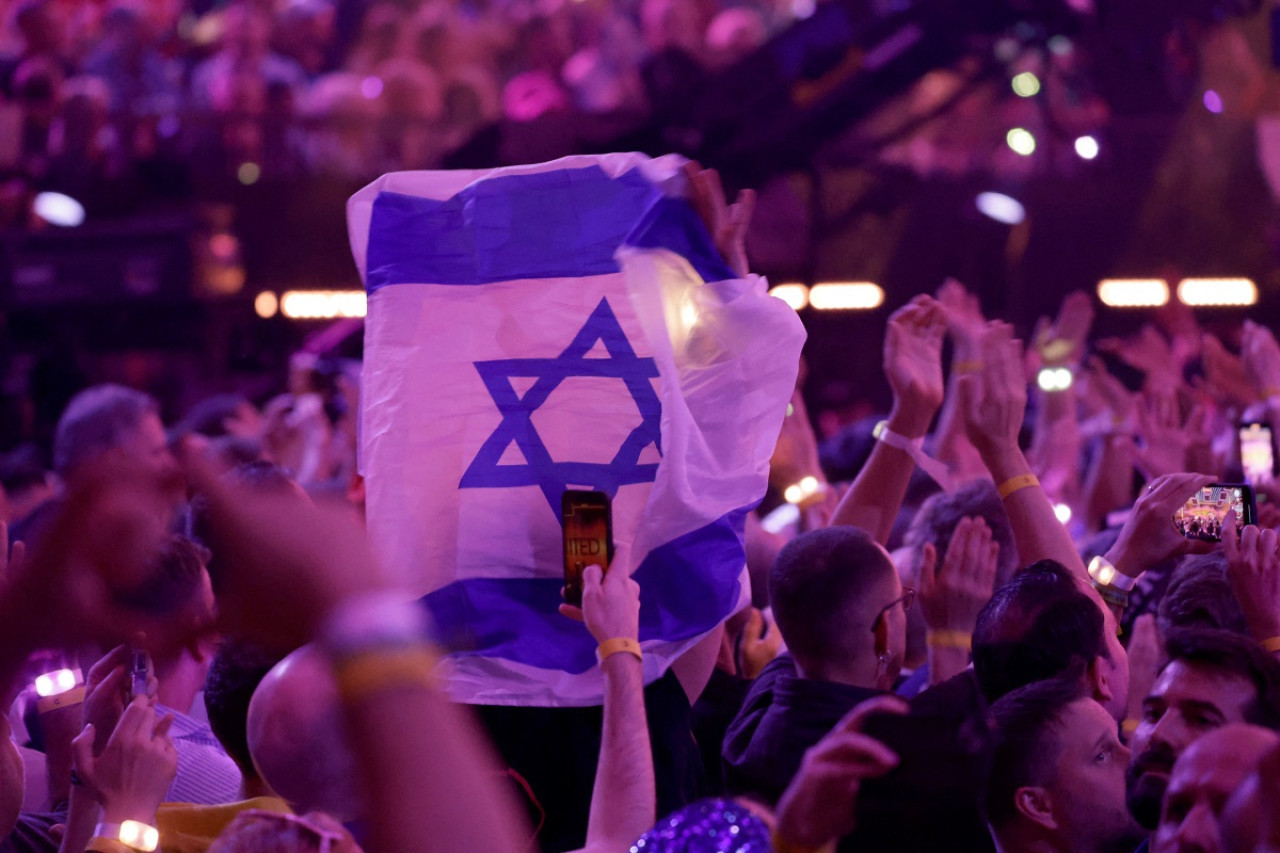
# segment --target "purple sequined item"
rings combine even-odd
[[[769,829],[756,815],[736,801],[728,799],[713,799],[694,803],[661,819],[655,827],[640,838],[630,848],[630,853],[768,853],[772,850]]]

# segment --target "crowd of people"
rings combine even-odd
[[[1280,344],[1268,328],[1245,320],[1230,347],[1201,328],[1189,309],[1167,309],[1132,339],[1091,339],[1092,299],[1076,292],[1022,341],[959,282],[947,281],[935,295],[918,295],[887,318],[883,366],[893,405],[878,423],[857,422],[820,441],[797,388],[776,445],[768,493],[744,529],[753,601],[646,686],[639,641],[639,585],[622,572],[587,568],[580,607],[561,607],[599,642],[602,708],[455,706],[437,677],[440,649],[422,610],[381,577],[362,528],[362,483],[353,465],[360,378],[305,353],[293,359],[285,391],[261,407],[239,396],[210,397],[167,428],[153,397],[116,384],[83,389],[61,414],[47,471],[36,448],[5,456],[0,603],[0,682],[8,691],[0,777],[0,851],[518,851],[762,851],[898,850],[1099,853],[1280,850],[1280,499],[1273,479],[1254,470],[1257,519],[1224,518],[1220,543],[1180,535],[1174,515],[1210,483],[1241,481],[1237,424],[1280,419]],[[725,257],[741,258],[743,217],[725,217],[722,199],[701,208]]]
[[[548,114],[644,114],[653,96],[741,57],[792,20],[792,3],[773,0],[566,0],[548,3],[531,0],[331,0],[210,2],[24,0],[4,5],[0,46],[0,165],[6,176],[2,225],[24,224],[22,200],[38,189],[70,194],[98,218],[168,208],[196,193],[206,197],[227,182],[288,181],[319,177],[362,183],[390,170],[432,168],[481,128],[499,120],[529,121]]]

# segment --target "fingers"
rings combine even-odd
[[[93,750],[95,735],[94,724],[90,723],[85,725],[80,734],[72,740],[71,744],[73,753],[74,765],[81,774],[92,775],[94,761]]]
[[[938,583],[938,549],[934,548],[932,542],[926,542],[920,549],[920,590],[927,594],[933,591]]]
[[[127,738],[140,739],[150,736],[154,728],[155,711],[151,708],[146,697],[140,696],[133,699],[125,709],[118,724],[110,739],[113,743],[118,738]]]
[[[577,606],[561,603],[558,609],[560,614],[579,622],[583,622],[584,618],[583,613],[581,608]]]
[[[127,644],[120,644],[114,648],[92,665],[86,677],[86,687],[92,690],[112,674],[117,669],[122,670],[127,665],[129,652]]]
[[[841,732],[821,741],[814,748],[812,764],[820,765],[818,769],[843,773],[852,773],[858,778],[882,775],[898,765],[899,757],[889,747],[872,737],[854,732]]]
[[[168,734],[175,721],[175,717],[173,713],[168,713],[156,724],[152,732],[152,738],[168,738]]]

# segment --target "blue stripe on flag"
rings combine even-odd
[[[668,249],[686,258],[707,282],[736,278],[721,259],[708,232],[692,208],[683,200],[666,198],[636,168],[612,179],[597,166],[492,178],[472,184],[448,200],[441,201],[383,191],[373,203],[367,254],[366,290],[370,294],[386,285],[420,283],[455,285],[473,285],[520,279],[570,278],[616,273],[620,269],[613,255],[621,244]]]
[[[630,229],[660,193],[635,169],[613,179],[596,166],[491,178],[472,184],[448,200],[440,201],[383,191],[374,199],[367,252],[367,290],[371,293],[389,284],[414,283],[472,285],[517,279],[565,278],[614,273],[619,269],[613,255]]]
[[[558,614],[562,581],[558,578],[475,578],[455,582],[422,598],[434,618],[439,640],[456,654],[498,658],[545,669],[582,673],[595,666],[595,642],[580,624]],[[747,509],[738,510],[650,552],[632,576],[641,586],[640,639],[681,640],[704,633],[723,620],[738,602],[738,579],[745,564],[744,526]]]

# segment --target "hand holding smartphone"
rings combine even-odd
[[[1222,525],[1229,511],[1234,510],[1239,528],[1256,523],[1257,512],[1254,491],[1248,484],[1212,483],[1202,488],[1174,513],[1173,522],[1179,533],[1187,539],[1212,542],[1221,541]]]
[[[562,494],[561,504],[563,533],[565,601],[570,605],[582,606],[582,572],[589,565],[600,565],[606,572],[613,555],[613,542],[610,499],[605,493],[597,491],[567,490]]]

